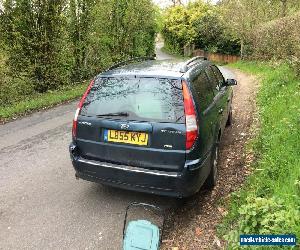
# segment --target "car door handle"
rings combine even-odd
[[[223,113],[223,109],[221,109],[223,108],[219,109],[219,114],[222,114]]]

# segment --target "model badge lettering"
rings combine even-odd
[[[162,129],[161,132],[163,133],[176,134],[182,134],[182,132],[181,131],[173,130],[168,130]]]
[[[89,122],[77,122],[80,124],[84,125],[91,126],[91,123]]]

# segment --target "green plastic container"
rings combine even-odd
[[[123,250],[157,250],[159,249],[160,239],[159,234],[160,232],[159,227],[146,220],[137,220],[135,221],[131,221],[129,222],[126,230],[125,235],[123,246]]]

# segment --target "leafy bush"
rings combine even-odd
[[[300,47],[300,36],[299,32],[300,28],[300,12],[292,16],[275,20],[261,25],[254,30],[251,35],[252,57],[259,59],[270,59],[274,58],[281,59],[285,59],[294,55],[299,51]]]
[[[292,233],[289,228],[295,228],[298,219],[300,215],[298,208],[296,211],[296,208],[292,209],[286,206],[282,200],[274,198],[262,198],[259,197],[255,198],[247,198],[246,201],[247,203],[243,205],[239,210],[240,216],[245,219],[240,221],[240,230],[247,234],[251,233],[258,234],[285,234]]]
[[[0,71],[0,78],[1,76],[0,85],[0,106],[6,106],[11,105],[23,99],[24,97],[29,96],[35,93],[34,87],[26,77],[15,77],[13,78],[6,75],[2,76],[1,78],[2,73]]]
[[[299,34],[300,26],[300,12],[288,17],[277,19],[261,25],[254,29],[249,37],[251,38],[249,41],[250,58],[266,60],[273,59],[283,59],[289,62],[293,67],[296,71],[299,76],[300,74],[300,32]]]
[[[224,21],[222,19],[219,7],[204,3],[201,1],[197,1],[185,6],[179,5],[181,6],[169,7],[164,14],[165,20],[162,31],[162,34],[164,38],[166,47],[169,51],[182,54],[184,45],[195,44],[197,48],[205,50],[209,52],[217,52],[227,54],[239,54],[239,42],[235,39],[231,37],[228,31],[225,27]]]
[[[241,218],[238,223],[237,229],[231,231],[226,235],[224,237],[228,242],[231,246],[237,247],[239,240],[239,235],[242,234],[295,234],[295,231],[290,231],[296,228],[300,217],[300,213],[298,208],[293,208],[289,207],[284,204],[283,200],[277,199],[273,197],[269,198],[251,197],[246,198],[246,203],[242,205],[238,211],[238,216]]]
[[[183,48],[185,44],[191,42],[192,34],[192,29],[190,29],[188,22],[189,17],[187,9],[181,5],[166,10],[166,13],[164,13],[164,19],[165,19],[162,30],[162,34],[164,38],[164,45],[167,50],[176,54],[183,54]]]
[[[295,55],[296,56],[291,56],[291,58],[287,60],[290,64],[294,70],[296,74],[296,75],[300,77],[300,51],[297,51]]]

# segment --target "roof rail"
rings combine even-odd
[[[137,62],[149,60],[155,60],[156,58],[156,54],[151,55],[153,56],[138,57],[130,58],[130,59],[118,62],[110,67],[106,70],[104,71],[108,71],[119,67],[127,64],[131,62]]]
[[[198,60],[206,60],[208,59],[204,56],[197,56],[195,57],[194,57],[189,60],[181,67],[180,72],[182,73],[186,73],[189,69],[189,65],[193,62],[197,61]]]

